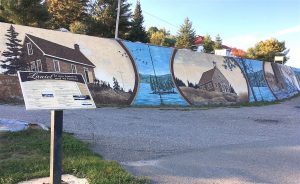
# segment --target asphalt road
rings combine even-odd
[[[124,167],[135,175],[148,176],[156,183],[184,183],[188,184],[199,183],[226,183],[261,183],[296,184],[300,183],[300,97],[276,105],[260,107],[218,108],[206,110],[192,109],[155,109],[133,108],[103,108],[92,110],[64,111],[64,130],[75,134],[78,138],[92,143],[94,151],[103,155],[105,159],[111,159],[119,161]],[[50,111],[25,111],[24,106],[0,105],[0,118],[6,118],[42,123],[49,126],[50,118]]]

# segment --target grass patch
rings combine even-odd
[[[50,141],[50,132],[42,130],[36,130],[30,129],[25,131],[13,133],[0,133],[0,184],[14,184],[18,182],[41,177],[49,177],[49,167]],[[87,178],[90,184],[140,184],[149,183],[149,181],[145,179],[135,177],[130,174],[115,161],[108,161],[101,159],[101,156],[92,153],[88,147],[88,145],[76,139],[70,134],[64,132],[63,141],[63,173]]]

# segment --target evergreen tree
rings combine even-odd
[[[178,86],[181,87],[186,87],[185,83],[181,80],[179,78],[175,77],[175,81]]]
[[[20,40],[17,38],[18,34],[15,30],[15,28],[11,25],[9,29],[7,30],[7,34],[4,35],[7,37],[8,42],[6,43],[7,47],[7,50],[3,52],[2,57],[3,55],[6,59],[0,61],[4,64],[1,64],[1,67],[6,70],[4,73],[5,74],[16,74],[18,70],[26,70],[27,66],[25,62],[26,61],[23,61],[21,56],[22,52],[21,50],[22,50],[21,40]]]
[[[133,17],[131,29],[129,34],[129,40],[134,41],[139,41],[145,43],[146,43],[149,41],[148,36],[146,32],[144,26],[143,28],[144,18],[142,14],[142,11],[140,1],[138,0],[136,5]]]
[[[222,40],[219,34],[218,34],[215,39],[214,46],[215,51],[217,49],[222,49]]]
[[[88,2],[90,1],[86,0],[71,0],[73,1],[67,0],[47,0],[48,8],[48,10],[52,17],[51,22],[53,28],[65,28],[69,29],[70,25],[76,21],[83,21],[87,16]]]
[[[116,78],[114,76],[113,79],[113,89],[119,91],[121,90],[119,89],[121,89],[119,84]]]
[[[194,44],[195,36],[195,31],[192,27],[192,22],[187,18],[186,18],[183,25],[181,25],[181,26],[176,39],[176,44],[174,45],[178,48],[189,48]]]
[[[205,54],[206,53],[212,53],[214,51],[213,44],[212,40],[211,39],[210,35],[206,34],[204,38],[203,46]]]
[[[40,27],[44,27],[45,23],[48,19],[49,18],[47,10],[45,1],[43,0],[0,0],[0,19],[4,21],[16,24],[17,24]]]
[[[112,38],[113,38],[115,34],[116,24],[117,13],[118,1],[116,0],[95,0],[91,7],[91,14],[93,21],[93,25],[91,34],[97,36]],[[120,16],[119,27],[119,38],[126,39],[129,37],[130,26],[131,26],[130,20],[132,16],[131,12],[130,7],[131,4],[127,3],[127,0],[121,0]]]

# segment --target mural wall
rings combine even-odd
[[[184,97],[193,105],[208,105],[231,104],[244,102],[248,102],[248,91],[246,79],[244,77],[242,72],[236,62],[231,58],[227,58],[220,56],[213,55],[184,50],[179,50],[175,55],[172,65],[176,84]]]
[[[272,101],[276,100],[276,99],[272,92],[269,88],[267,83],[265,79],[263,67],[263,62],[257,60],[243,59],[239,58],[235,58],[235,59],[244,73],[245,77],[246,76],[249,88],[248,90],[250,95],[249,101],[251,102],[260,101]]]
[[[193,105],[197,106],[210,105],[227,105],[248,102],[281,100],[298,94],[300,89],[300,69],[290,67],[283,65],[239,58],[224,57],[185,50],[177,50],[173,48],[162,47],[139,43],[81,35],[64,32],[0,23],[0,103],[11,103],[22,102],[22,97],[16,74],[17,70],[44,72],[81,73],[86,81],[97,106],[108,105],[158,106],[167,105],[182,106]]]
[[[164,47],[153,46],[144,44],[125,41],[124,43],[133,57],[137,67],[139,74],[139,86],[136,97],[133,104],[136,105],[188,105],[181,96],[174,85],[170,71],[170,62],[172,55],[173,49]]]
[[[137,86],[135,67],[132,61],[123,47],[116,41],[112,39],[106,39],[82,35],[78,35],[64,32],[41,29],[23,26],[0,23],[0,48],[2,65],[11,58],[20,58],[18,62],[25,62],[27,65],[24,70],[50,72],[81,73],[86,80],[97,105],[130,105],[134,97]],[[12,44],[15,48],[20,49],[20,52],[8,53],[12,51],[7,44]],[[15,41],[12,43],[8,40],[15,35]],[[1,69],[4,73],[8,69]]]
[[[293,96],[297,94],[299,90],[299,85],[298,80],[292,68],[287,66],[274,63],[266,63],[268,62],[264,63],[265,75],[266,80],[270,88],[274,94],[276,98],[280,100],[283,99]]]

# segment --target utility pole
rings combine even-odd
[[[121,0],[118,0],[117,16],[116,25],[115,35],[115,39],[119,39],[118,38],[119,25],[120,13]]]

